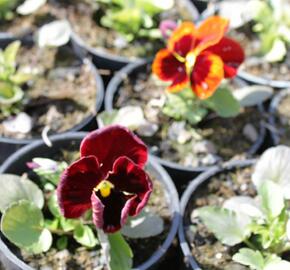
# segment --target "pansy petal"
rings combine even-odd
[[[113,172],[109,175],[108,180],[114,185],[117,190],[124,192],[127,194],[137,195],[131,205],[131,208],[127,210],[129,210],[129,214],[132,216],[139,214],[144,207],[147,203],[149,198],[152,191],[152,183],[149,177],[145,171],[130,160],[126,157],[120,157],[114,164],[113,168]]]
[[[182,57],[185,57],[189,51],[190,52],[193,49],[195,41],[195,37],[196,29],[193,23],[191,22],[183,22],[179,27],[175,29],[168,41],[168,50],[177,54]]]
[[[143,142],[127,128],[116,125],[112,125],[92,132],[87,135],[82,142],[80,148],[81,152],[81,156],[85,156],[92,155],[96,156],[101,166],[101,168],[104,173],[104,175],[112,169],[113,164],[116,159],[122,156],[126,156],[141,167],[143,167],[147,160],[147,148]]]
[[[224,71],[223,62],[219,56],[213,54],[205,53],[205,52],[196,57],[196,61],[191,77],[191,81],[192,89],[197,96],[201,99],[206,99],[213,95],[213,94],[217,89],[224,77]]]
[[[185,73],[185,64],[177,60],[173,54],[168,50],[166,49],[161,49],[156,55],[154,61],[152,65],[152,72],[158,76],[161,80],[166,81],[170,81],[174,79],[178,76],[179,73],[183,73],[183,70]]]
[[[211,16],[202,23],[198,28],[196,33],[196,37],[195,50],[198,54],[209,47],[214,45],[218,43],[222,38],[226,32],[228,28],[229,22],[228,20],[219,16]]]
[[[244,60],[245,59],[245,55],[243,50],[241,46],[235,41],[229,38],[225,37],[223,37],[219,43],[215,45],[208,48],[207,51],[210,51],[219,56],[220,56],[224,63],[225,78],[226,77],[233,77],[237,74],[237,70],[238,68]]]
[[[90,198],[94,188],[101,180],[101,175],[98,160],[93,156],[87,156],[89,157],[84,157],[79,160],[75,162],[63,172],[60,182],[57,189],[58,201],[62,212],[65,218],[77,218],[81,216],[84,212],[91,208],[91,202]]]
[[[91,197],[91,200],[93,208],[93,221],[96,227],[104,230],[105,233],[113,233],[120,230],[125,223],[127,219],[130,206],[132,200],[131,199],[136,196],[130,195],[126,195],[118,191],[112,190],[111,194],[107,197],[102,197],[101,194],[94,192]]]

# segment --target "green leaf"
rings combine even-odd
[[[234,97],[231,91],[226,87],[221,87],[217,89],[217,91],[211,97],[203,101],[203,104],[216,112],[219,116],[224,117],[234,117],[239,114],[240,109],[240,105],[239,103]]]
[[[265,181],[262,185],[260,189],[258,191],[259,195],[261,196],[262,206],[266,213],[270,218],[274,218],[280,215],[282,211],[285,206],[284,197],[282,188],[277,184],[272,181]]]
[[[237,215],[235,212],[219,207],[211,206],[208,206],[197,209],[197,214],[201,219],[202,221],[215,236],[219,240],[224,244],[231,246],[233,246],[241,242],[249,236],[250,232],[249,225],[251,221],[249,217],[241,214]]]
[[[21,85],[25,83],[33,78],[33,75],[29,73],[25,73],[17,72],[17,73],[11,76],[10,75],[10,80],[14,83],[18,85]]]
[[[7,174],[0,174],[0,187],[1,185],[0,194],[0,211],[3,213],[6,208],[12,203],[24,199],[33,202],[37,207],[41,209],[44,204],[44,199],[43,194],[36,184],[35,184],[30,180],[23,179],[17,175]]]
[[[238,253],[237,253],[233,256],[233,260],[243,265],[248,266],[252,269],[257,270],[263,270],[264,266],[264,259],[262,255],[259,251],[255,251],[248,248],[243,248],[241,249],[240,249]]]
[[[266,259],[265,268],[264,266],[263,270],[289,270],[290,268],[290,262],[283,260],[278,256],[274,254],[270,254]]]
[[[31,202],[26,200],[22,200],[11,204],[5,211],[2,216],[1,223],[1,230],[3,233],[11,242],[20,247],[29,247],[34,244],[38,243],[40,237],[43,231],[44,227],[44,221],[42,213],[40,209]]]
[[[48,207],[50,211],[55,217],[59,217],[61,216],[61,212],[58,204],[57,195],[55,191],[50,195],[48,202]]]
[[[285,42],[278,38],[276,38],[271,49],[265,56],[265,60],[269,62],[278,62],[283,60],[287,54],[287,50]]]
[[[97,239],[93,232],[93,231],[89,226],[81,224],[80,224],[75,228],[73,237],[76,241],[82,245],[90,248],[95,247],[98,243]]]
[[[39,238],[38,242],[29,247],[25,248],[27,251],[33,254],[38,254],[43,252],[47,252],[50,248],[53,240],[51,232],[47,229],[43,229],[43,230]]]
[[[22,90],[22,89],[17,86],[5,81],[0,81],[0,104],[6,105],[10,105],[15,103],[19,101],[23,98],[24,94]]]
[[[15,41],[11,43],[5,48],[4,53],[5,64],[10,65],[8,66],[15,67],[16,65],[16,57],[18,52],[21,45],[21,42],[19,41]]]
[[[68,244],[68,237],[66,236],[62,236],[57,240],[56,244],[58,249],[61,250],[66,249]]]
[[[144,210],[136,217],[130,218],[128,222],[122,229],[122,234],[128,237],[133,238],[146,238],[158,235],[163,232],[164,228],[164,223],[163,219],[159,216],[153,213],[149,213],[151,212]]]
[[[165,105],[162,110],[164,114],[168,115],[176,120],[187,120],[190,124],[194,125],[198,123],[206,116],[208,112],[206,108],[202,107],[199,101],[195,99],[194,95],[190,89],[185,89],[179,93],[173,94],[167,94],[167,99]]]
[[[121,233],[118,232],[113,234],[108,234],[108,239],[110,246],[110,258],[109,262],[111,270],[131,270],[132,268],[132,262],[133,254],[131,249],[121,234]]]
[[[272,96],[274,92],[273,88],[269,87],[270,86],[254,85],[250,85],[252,86],[248,86],[237,89],[233,92],[234,97],[239,101],[240,105],[240,106],[244,107],[255,106],[261,104],[267,100]]]
[[[62,229],[66,232],[72,231],[73,230],[79,225],[80,221],[76,219],[67,219],[62,216],[60,218],[60,225]]]
[[[58,229],[59,223],[60,222],[59,219],[55,219],[51,220],[47,219],[43,222],[45,222],[45,227],[50,230],[54,230]]]

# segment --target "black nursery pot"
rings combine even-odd
[[[290,95],[290,89],[286,89],[278,92],[273,98],[270,104],[269,109],[269,130],[272,142],[274,145],[278,145],[280,142],[281,138],[280,133],[277,126],[277,121],[278,121],[276,116],[277,110],[279,105],[285,97]]]
[[[40,138],[24,139],[15,139],[7,137],[0,137],[0,164],[10,155],[23,146],[34,141]],[[83,62],[89,65],[92,73],[95,79],[96,86],[97,92],[95,104],[96,108],[95,111],[98,112],[101,108],[103,102],[104,96],[104,84],[102,79],[98,71],[95,67],[90,61],[89,59],[85,58],[80,58]],[[20,40],[24,44],[33,44],[32,36],[27,36],[18,38],[8,33],[0,33],[0,48],[4,49],[7,45],[16,40]],[[72,128],[65,132],[78,131],[88,131],[97,126],[95,118],[93,114],[82,120],[82,122],[78,123]],[[74,47],[74,52],[78,58],[80,54],[77,50],[78,49]]]
[[[249,167],[255,164],[255,159],[250,159],[248,160],[238,161],[238,160],[225,163],[220,166],[215,166],[200,175],[191,181],[187,188],[183,194],[180,201],[180,209],[182,218],[181,219],[178,234],[180,244],[184,257],[184,262],[186,266],[186,269],[201,270],[207,270],[200,267],[192,254],[188,240],[186,238],[186,234],[184,226],[185,214],[191,199],[195,193],[197,193],[199,188],[205,183],[210,181],[213,176],[222,172],[233,171],[231,170],[246,168],[244,167]]]
[[[72,43],[75,48],[77,48],[83,57],[89,55],[92,59],[93,63],[99,68],[113,71],[117,71],[119,70],[128,64],[143,59],[141,58],[132,58],[126,57],[119,55],[112,54],[106,51],[98,51],[97,49],[90,46],[75,33],[72,33]],[[182,2],[190,14],[197,15],[198,11],[194,4],[193,4],[191,0],[175,0]]]
[[[107,87],[104,101],[105,105],[105,110],[110,111],[114,109],[113,105],[115,95],[118,93],[120,87],[125,79],[138,73],[145,71],[147,66],[151,63],[144,60],[139,61],[128,65],[115,74]],[[185,186],[187,186],[188,182],[196,176],[210,168],[211,167],[187,167],[171,161],[169,161],[154,155],[155,159],[162,165],[164,166],[169,173],[176,184],[179,192],[183,190]],[[266,131],[265,126],[261,123],[260,125],[259,136],[255,143],[253,144],[247,152],[247,156],[251,156],[257,153],[257,152],[261,147],[264,141],[266,135]],[[262,105],[258,108],[263,113],[264,109]]]
[[[58,153],[60,148],[71,148],[78,150],[82,140],[87,133],[81,132],[71,132],[71,133],[55,135],[49,138],[52,143],[52,147],[48,147],[40,140],[34,142],[24,147],[13,154],[4,162],[0,168],[0,173],[7,173],[21,175],[28,170],[26,163],[30,161],[35,157],[51,158],[54,154]],[[168,206],[172,217],[169,232],[162,245],[156,251],[152,251],[151,257],[141,265],[133,269],[135,270],[140,270],[153,269],[156,267],[171,245],[177,233],[180,220],[179,201],[178,195],[175,187],[170,177],[164,169],[155,161],[153,157],[149,157],[148,165],[158,180],[163,185],[165,194],[169,205]],[[20,269],[27,270],[34,270],[15,255],[13,252],[4,242],[1,233],[0,238],[0,258],[2,262],[7,270],[16,270]]]

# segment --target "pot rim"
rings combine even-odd
[[[268,121],[270,125],[269,127],[270,135],[274,145],[278,145],[280,143],[281,137],[277,128],[277,115],[276,117],[277,110],[279,105],[285,97],[290,95],[290,87],[289,89],[285,89],[280,91],[274,95],[269,106],[269,116]]]
[[[171,220],[171,225],[170,229],[166,238],[162,244],[151,256],[148,260],[138,266],[133,270],[145,270],[158,262],[166,252],[172,243],[177,233],[180,221],[180,217],[179,198],[176,188],[171,178],[162,166],[151,156],[149,156],[148,165],[153,168],[154,171],[161,176],[159,180],[164,186],[164,190],[168,199],[168,206],[171,212],[172,219]],[[36,140],[36,141],[23,147],[10,156],[2,165],[0,168],[0,173],[5,173],[16,161],[17,163],[22,155],[32,154],[34,150],[40,147],[45,145],[42,140]],[[7,258],[13,263],[20,267],[24,270],[33,270],[33,268],[29,266],[24,262],[14,255],[10,250],[0,238],[0,249]],[[53,135],[49,137],[52,143],[57,142],[61,143],[62,141],[73,140],[82,140],[87,133],[88,132],[72,132],[70,133]]]
[[[256,159],[249,159],[245,160],[235,160],[223,163],[219,166],[215,166],[201,174],[192,180],[182,195],[180,202],[180,208],[181,218],[180,225],[178,230],[178,234],[180,245],[184,258],[185,262],[194,270],[202,270],[196,261],[191,252],[190,246],[187,241],[185,236],[184,223],[184,214],[187,206],[191,198],[193,193],[196,192],[197,188],[206,181],[210,181],[210,178],[220,172],[225,171],[232,170],[236,168],[242,168],[252,166],[256,163]]]
[[[151,62],[144,60],[139,60],[139,61],[129,64],[121,69],[120,71],[116,72],[112,79],[110,81],[107,87],[105,95],[104,103],[105,111],[109,111],[113,110],[113,99],[115,95],[119,89],[120,84],[121,84],[125,78],[129,77],[132,72],[136,69],[140,68],[147,65]],[[177,163],[161,158],[155,155],[153,155],[158,162],[164,166],[172,169],[189,172],[202,172],[214,166],[204,166],[192,167],[181,165]],[[261,119],[259,130],[259,136],[258,138],[247,151],[247,156],[251,156],[257,152],[262,145],[264,141],[266,134],[266,129]],[[258,106],[259,111],[263,112],[264,110],[262,105]]]
[[[147,58],[133,57],[128,57],[111,53],[107,50],[100,51],[100,50],[91,46],[82,39],[77,33],[73,31],[72,34],[72,39],[75,44],[86,51],[87,52],[94,56],[109,60],[109,61],[114,62],[120,65],[125,65],[136,62],[137,61],[144,60]],[[191,14],[196,14],[196,16],[199,16],[199,13],[193,2],[190,0],[175,0],[183,2],[187,9],[188,10],[189,10]],[[194,19],[193,16],[192,19]]]
[[[104,98],[105,93],[103,80],[99,73],[97,68],[92,63],[89,58],[84,58],[80,57],[80,55],[72,45],[70,40],[69,45],[74,52],[75,56],[81,60],[83,64],[90,66],[90,71],[94,77],[96,85],[97,94],[96,95],[95,110],[96,114],[101,108]],[[7,41],[12,42],[16,40],[20,40],[20,41],[29,43],[33,42],[31,36],[29,35],[23,37],[19,37],[12,35],[14,34],[8,33],[0,32],[0,43]],[[96,116],[95,114],[91,114],[82,120],[82,121],[66,131],[58,133],[52,135],[65,134],[71,132],[77,132],[83,128],[93,120]],[[28,139],[17,139],[6,137],[0,137],[0,143],[4,143],[18,145],[24,145],[35,141],[42,138],[40,137],[35,137]]]

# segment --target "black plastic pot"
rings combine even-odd
[[[0,137],[0,164],[11,154],[21,147],[25,145],[34,141],[40,138],[24,139],[16,139],[5,137]],[[96,113],[100,110],[103,102],[104,96],[104,84],[102,79],[98,71],[88,58],[83,58],[82,61],[90,66],[92,74],[94,75],[96,83],[97,94],[96,99]],[[83,120],[82,122],[78,123],[72,128],[65,132],[76,131],[87,131],[97,127],[97,124],[95,119],[95,115],[92,114]],[[28,45],[33,43],[32,36],[26,36],[19,39],[10,34],[0,33],[0,48],[4,48],[10,43],[16,40],[21,40],[23,44],[28,44]],[[79,52],[75,51],[76,55],[78,56]]]
[[[70,147],[77,150],[83,138],[87,133],[81,132],[74,132],[72,133],[62,134],[51,136],[50,139],[53,145],[52,147],[48,147],[40,140],[34,142],[24,147],[16,152],[7,159],[0,168],[0,173],[8,173],[20,175],[27,171],[27,167],[26,163],[30,161],[35,157],[44,157],[49,158],[60,150],[58,149]],[[155,267],[166,253],[169,247],[170,247],[177,232],[180,220],[179,201],[178,195],[175,187],[170,177],[164,169],[155,161],[153,157],[150,157],[147,165],[156,176],[156,179],[158,179],[164,187],[172,218],[172,220],[169,233],[163,243],[158,250],[152,252],[152,256],[141,265],[135,268],[135,270],[142,270],[151,269]],[[0,238],[0,250],[3,254],[2,258],[5,265],[5,269],[9,270],[14,269],[32,270],[32,268],[19,259]]]
[[[114,97],[119,90],[120,86],[125,78],[132,76],[140,72],[144,72],[144,71],[149,63],[143,60],[130,64],[123,68],[118,72],[114,76],[110,82],[107,88],[105,96],[105,110],[110,112],[113,108]],[[188,167],[163,159],[159,157],[155,156],[155,158],[159,163],[163,165],[170,174],[176,184],[179,191],[182,190],[184,185],[187,185],[188,181],[195,177],[200,173],[208,169],[210,167]],[[263,143],[266,135],[266,130],[264,126],[261,121],[259,133],[259,137],[255,143],[251,147],[247,152],[248,156],[252,156],[259,150]],[[258,108],[263,112],[264,108],[261,106]]]
[[[142,58],[131,58],[112,54],[106,51],[100,51],[90,46],[75,33],[72,33],[72,39],[73,45],[80,51],[82,56],[90,55],[94,64],[101,69],[107,69],[112,71],[116,71],[120,69],[126,65],[133,62],[140,60]],[[175,0],[183,3],[186,8],[192,16],[192,20],[193,19],[198,16],[198,11],[194,5],[191,0]]]
[[[180,201],[181,213],[182,217],[179,228],[178,233],[180,245],[184,256],[184,262],[188,269],[201,270],[207,270],[205,269],[201,269],[191,252],[190,245],[186,238],[186,233],[184,227],[184,216],[186,212],[189,203],[194,193],[198,192],[199,187],[206,182],[210,181],[211,177],[217,174],[225,171],[229,171],[237,169],[251,166],[255,164],[255,159],[248,159],[250,160],[238,161],[238,160],[225,163],[220,166],[216,166],[201,174],[196,178],[192,180],[183,194]]]
[[[272,142],[274,145],[278,145],[280,142],[280,133],[277,126],[277,119],[276,115],[277,111],[279,105],[285,97],[290,95],[290,89],[286,89],[278,92],[273,98],[270,104],[269,109],[269,129]]]

